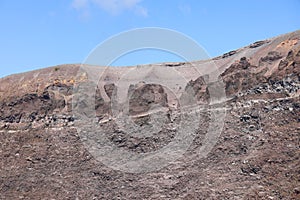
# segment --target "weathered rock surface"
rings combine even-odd
[[[222,99],[227,113],[222,131],[212,151],[204,158],[197,154],[208,128],[208,124],[212,116],[209,111],[201,111],[201,119],[192,144],[182,157],[159,171],[135,174],[114,170],[96,160],[86,148],[76,129],[76,122],[80,120],[74,116],[72,107],[85,107],[86,98],[79,99],[76,104],[72,104],[76,83],[87,83],[87,74],[78,73],[80,65],[64,65],[6,77],[0,79],[0,199],[216,199],[300,199],[300,193],[300,116],[300,31],[291,33],[263,41],[259,41],[240,49],[232,51],[214,59],[189,63],[175,63],[157,64],[179,71],[188,82],[184,87],[174,86],[173,90],[183,95],[187,92],[192,92],[198,105],[212,109],[209,89],[213,83],[209,83],[210,76],[215,72],[210,71],[212,64],[216,65],[219,71],[218,79],[224,83],[226,99]],[[95,115],[101,128],[107,130],[107,139],[123,150],[141,153],[156,151],[170,143],[177,134],[176,124],[181,118],[176,118],[181,106],[172,93],[162,85],[144,82],[134,83],[128,88],[128,113],[139,127],[147,126],[151,119],[151,113],[156,112],[166,116],[163,128],[151,136],[139,137],[127,134],[115,121],[114,111],[111,107],[118,91],[117,83],[121,75],[128,72],[130,68],[107,68],[100,85],[90,85],[95,87]],[[201,67],[208,73],[200,75],[192,70],[191,65]]]

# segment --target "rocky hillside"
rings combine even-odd
[[[62,65],[25,73],[8,76],[0,79],[0,156],[0,199],[189,199],[300,199],[300,37],[300,30],[270,39],[259,41],[237,50],[231,51],[213,59],[188,63],[166,63],[150,65],[154,69],[173,69],[181,73],[187,81],[186,85],[178,86],[175,79],[172,91],[160,84],[131,81],[127,92],[128,114],[135,124],[146,132],[155,114],[162,116],[164,126],[152,135],[139,136],[126,133],[125,128],[116,122],[116,113],[121,105],[117,104],[118,82],[124,74],[128,73],[135,67],[113,68],[96,67],[102,74],[100,81],[92,86],[95,90],[94,96],[96,123],[103,130],[108,141],[125,151],[141,154],[157,151],[172,142],[180,132],[176,125],[180,120],[178,116],[184,107],[178,102],[188,102],[183,97],[188,93],[195,97],[195,106],[203,106],[192,142],[182,156],[160,169],[143,173],[132,173],[116,170],[98,160],[83,141],[83,134],[78,132],[78,126],[83,120],[74,113],[74,108],[84,107],[88,97],[74,102],[78,85],[89,84],[89,74],[81,71],[80,65]],[[223,84],[225,95],[218,102],[226,113],[221,131],[215,144],[206,156],[202,157],[197,153],[203,144],[211,122],[214,103],[211,98],[216,84]],[[213,74],[217,74],[217,81],[212,83],[208,81]],[[202,74],[195,73],[195,67],[201,69]],[[218,72],[212,70],[212,65],[217,66]],[[188,126],[182,128],[189,130]]]

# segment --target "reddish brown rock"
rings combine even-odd
[[[145,173],[131,173],[115,170],[97,160],[89,150],[76,128],[76,123],[81,120],[74,115],[72,108],[81,108],[83,112],[88,105],[88,95],[94,95],[95,115],[100,128],[104,129],[107,140],[122,150],[142,154],[156,151],[170,144],[176,137],[178,130],[177,125],[184,119],[179,117],[180,111],[183,99],[180,95],[177,102],[167,88],[159,84],[131,82],[132,86],[128,89],[129,105],[129,116],[138,126],[147,127],[151,121],[151,116],[156,113],[164,117],[162,128],[153,134],[140,137],[128,134],[121,127],[111,108],[119,88],[118,82],[122,74],[133,68],[110,68],[105,71],[102,82],[98,85],[88,82],[88,74],[78,73],[80,65],[64,65],[6,77],[0,79],[0,199],[219,199],[299,199],[300,161],[299,141],[300,137],[300,96],[299,63],[300,56],[299,45],[300,32],[298,31],[264,41],[260,41],[210,60],[192,62],[193,66],[200,66],[209,74],[197,74],[190,63],[167,63],[165,67],[175,69],[188,80],[183,87],[175,85],[172,89],[181,95],[187,93],[194,95],[197,104],[201,109],[197,132],[193,133],[194,140],[182,157],[157,171]],[[210,102],[212,88],[219,88],[222,79],[227,97],[221,99],[227,113],[222,130],[215,145],[205,158],[198,154],[210,126],[210,121],[214,117],[210,111],[220,109],[218,102]],[[74,96],[74,92],[80,82],[95,92],[78,97]],[[210,71],[212,61],[220,72]],[[125,105],[115,103],[117,109]],[[219,76],[210,82],[215,73]],[[72,98],[78,98],[76,102],[72,104]],[[190,127],[183,127],[186,131]],[[155,110],[155,106],[161,109]]]

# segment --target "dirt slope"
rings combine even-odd
[[[72,112],[73,86],[88,82],[88,75],[80,72],[80,65],[62,65],[25,73],[8,76],[0,79],[0,199],[189,199],[300,199],[300,193],[300,40],[300,30],[270,39],[256,42],[248,46],[209,60],[186,63],[166,63],[150,65],[155,67],[172,68],[181,73],[188,82],[184,87],[173,86],[172,90],[181,97],[191,90],[196,98],[196,106],[203,106],[212,109],[210,84],[206,78],[216,73],[211,66],[216,66],[218,70],[218,80],[224,84],[226,98],[221,99],[226,113],[223,130],[206,158],[196,154],[204,141],[212,115],[209,111],[201,112],[201,116],[193,142],[183,156],[159,170],[145,173],[131,173],[115,170],[97,160],[84,144],[75,126],[81,121]],[[135,67],[119,68],[110,68],[90,66],[102,73],[101,79],[95,90],[95,114],[101,127],[106,133],[108,140],[121,149],[139,154],[156,151],[170,143],[175,137],[178,130],[170,125],[176,124],[176,113],[181,109],[173,93],[160,85],[133,81],[128,89],[129,99],[129,114],[138,126],[147,128],[151,115],[155,112],[166,118],[166,126],[151,136],[139,137],[127,134],[116,122],[112,106],[116,96],[118,79]],[[80,106],[84,99],[73,106]]]

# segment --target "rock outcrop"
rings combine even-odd
[[[131,68],[110,68],[106,70],[99,84],[88,83],[88,74],[79,73],[80,65],[63,65],[5,77],[0,79],[0,199],[300,199],[299,183],[300,179],[300,151],[299,147],[300,133],[300,40],[300,30],[267,40],[256,42],[248,46],[209,60],[190,63],[169,63],[156,65],[174,69],[183,75],[187,82],[184,87],[175,85],[172,89],[163,85],[144,82],[132,82],[127,92],[128,101],[123,104],[117,102],[121,74],[127,73]],[[181,113],[184,107],[179,103],[186,102],[183,95],[188,93],[194,97],[195,104],[190,108],[191,114],[198,105],[200,109],[197,132],[193,133],[194,140],[181,158],[158,170],[145,173],[131,173],[115,170],[96,159],[86,145],[76,126],[82,120],[73,113],[73,108],[86,108],[88,97],[80,96],[74,104],[76,86],[82,82],[94,88],[94,109],[98,127],[106,131],[105,137],[117,147],[125,151],[137,153],[142,155],[162,149],[176,139],[180,123],[188,113]],[[227,112],[222,130],[216,143],[205,157],[197,153],[204,144],[213,116],[210,110],[223,109]],[[158,122],[162,127],[151,135],[146,134],[141,137],[126,132],[127,123],[121,124],[116,111],[121,115],[125,113],[136,125],[144,130],[152,130],[151,123],[160,115]],[[219,98],[220,102],[212,102],[212,88],[220,83],[224,84],[226,98]],[[196,74],[191,66],[202,67],[207,74]],[[212,62],[220,72],[210,72]],[[214,73],[219,73],[214,83],[210,81]]]

